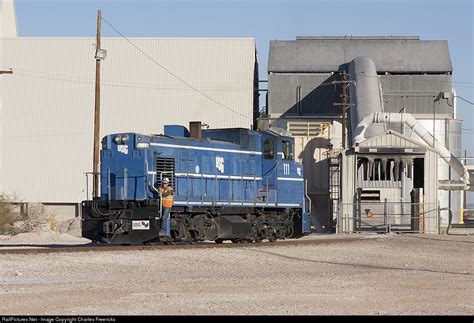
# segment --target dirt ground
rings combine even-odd
[[[446,236],[390,235],[372,237],[359,241],[333,244],[255,248],[250,245],[239,248],[95,252],[12,255],[0,255],[0,315],[34,314],[38,315],[157,314],[417,314],[474,314],[474,235],[452,235]]]

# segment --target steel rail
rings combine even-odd
[[[126,251],[141,251],[164,250],[191,249],[226,248],[234,248],[277,247],[292,246],[315,245],[345,243],[370,240],[364,237],[352,237],[350,238],[330,238],[303,240],[282,240],[274,242],[254,243],[231,243],[217,244],[213,242],[184,243],[180,243],[169,245],[162,243],[158,243],[154,245],[113,245],[107,244],[73,245],[66,245],[40,246],[23,248],[12,245],[0,245],[0,255],[11,254],[36,254],[59,253],[90,252],[103,252]]]

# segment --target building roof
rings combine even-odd
[[[84,173],[92,171],[92,156],[95,84],[95,38],[29,38],[3,39],[0,44],[4,54],[0,58],[0,66],[13,69],[13,74],[1,76],[0,87],[0,191],[17,195],[21,199],[28,201],[77,203],[86,198]],[[251,38],[129,38],[132,42],[158,63],[153,62],[122,38],[102,38],[102,47],[107,50],[107,57],[101,64],[101,137],[111,133],[134,132],[147,134],[163,132],[163,124],[179,124],[187,126],[190,121],[201,121],[213,127],[238,127],[249,128],[253,119],[255,56],[255,40]],[[177,76],[181,81],[169,73],[165,69]]]
[[[368,56],[374,61],[378,72],[401,73],[447,73],[452,72],[452,65],[447,41],[433,40],[421,40],[416,36],[395,36],[385,37],[381,36],[347,37],[330,36],[316,37],[307,36],[295,38],[297,40],[285,41],[274,40],[270,42],[270,47],[268,65],[268,72],[290,73],[294,72],[299,73],[312,72],[319,73],[334,72],[340,70],[341,65],[349,63],[353,59],[359,56]]]

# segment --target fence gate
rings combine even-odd
[[[438,208],[436,204],[433,205],[420,202],[394,202],[386,200],[382,202],[361,202],[354,204],[339,204],[339,214],[343,214],[343,207],[346,215],[342,217],[342,232],[348,233],[359,232],[365,232],[388,233],[394,232],[417,233],[425,233],[425,222],[438,219]],[[352,212],[346,212],[352,208],[353,209],[352,216],[346,216]]]

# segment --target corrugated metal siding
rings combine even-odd
[[[339,88],[330,84],[337,78],[333,75],[325,74],[270,73],[268,86],[269,112],[273,117],[282,116],[287,117],[298,115],[340,116],[340,109],[332,104],[339,101]],[[433,108],[437,115],[454,116],[454,108],[448,105],[447,99],[434,103],[434,98],[441,92],[452,92],[452,75],[381,75],[379,79],[382,89],[385,112],[398,112],[405,107],[405,112],[415,114],[433,114]],[[298,110],[297,87],[301,87],[301,98]]]
[[[434,98],[441,92],[452,92],[452,75],[383,75],[378,77],[382,87],[384,103],[384,108],[386,112],[398,112],[405,107],[405,112],[415,114],[433,114],[433,108],[437,114],[448,114],[450,117],[454,115],[453,107],[448,105],[447,100],[441,100],[434,104]]]
[[[4,192],[15,193],[21,199],[28,201],[55,202],[78,202],[86,197],[84,172],[92,171],[92,159],[95,65],[94,55],[95,49],[93,38],[22,38],[3,40],[3,65],[13,68],[15,74],[2,77],[0,95],[3,107],[1,126],[1,154],[3,159],[0,170],[0,181]],[[115,132],[162,133],[164,124],[182,124],[187,126],[188,122],[200,120],[214,128],[221,127],[249,127],[252,122],[254,95],[255,40],[250,38],[233,39],[181,38],[131,38],[132,42],[185,81],[222,104],[235,110],[243,116],[226,109],[196,92],[171,76],[132,47],[122,38],[104,38],[102,47],[108,51],[107,59],[102,62],[101,136]]]
[[[298,39],[294,41],[270,41],[268,72],[331,72],[338,71],[341,65],[349,63],[353,59],[359,56],[369,56],[374,62],[379,72],[452,72],[452,66],[447,41],[398,40],[382,40],[346,39],[339,40],[319,39]]]
[[[335,80],[335,76],[327,74],[285,74],[273,73],[269,75],[268,90],[268,99],[269,113],[277,117],[281,116],[289,117],[299,115],[340,116],[340,110],[332,104],[338,100],[337,94],[339,93],[337,88],[329,83]],[[297,87],[301,87],[301,100],[298,100]]]

